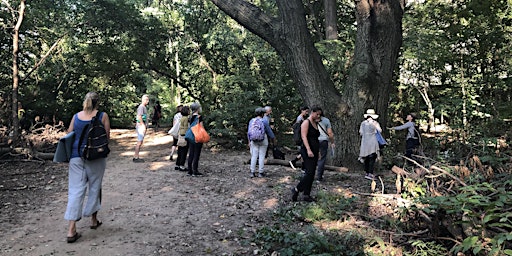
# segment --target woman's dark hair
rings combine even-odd
[[[302,106],[300,109],[300,111],[307,110],[309,110],[309,107],[307,106]]]
[[[316,112],[320,111],[323,112],[322,108],[318,106],[314,106],[311,108],[311,112]]]
[[[409,113],[409,114],[412,118],[412,122],[416,121],[416,115],[417,117],[416,113]]]
[[[184,116],[188,116],[190,113],[190,108],[187,106],[183,106],[181,109],[180,113]]]

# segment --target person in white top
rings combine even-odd
[[[177,110],[173,118],[173,127],[178,124],[178,128],[179,130],[179,126],[180,120],[182,117],[181,111],[183,107],[183,105],[178,105],[177,108]],[[173,161],[173,155],[177,148],[178,135],[177,133],[172,135],[173,137],[173,143],[171,147],[171,151],[169,159],[171,161]]]
[[[367,179],[374,180],[374,168],[375,162],[380,152],[380,148],[376,136],[376,131],[382,132],[380,125],[376,120],[378,117],[374,109],[368,109],[363,116],[365,119],[360,126],[359,132],[362,137],[360,148],[359,159],[364,163],[365,177]]]

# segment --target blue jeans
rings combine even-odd
[[[267,151],[268,145],[268,140],[265,135],[265,137],[264,141],[258,142],[251,141],[250,144],[251,159],[250,168],[251,173],[255,173],[257,161],[258,163],[258,172],[260,173],[264,173],[264,165],[265,155]]]

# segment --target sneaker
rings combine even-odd
[[[255,173],[254,172],[250,172],[250,178],[252,178],[256,177]]]
[[[266,174],[264,173],[259,173],[258,176],[260,178],[262,178],[266,176]]]
[[[137,163],[141,163],[146,162],[142,159],[138,158],[133,158],[133,162]]]
[[[365,179],[372,180],[374,179],[374,175],[369,173],[370,174],[366,174],[365,177]]]
[[[175,166],[175,170],[179,171],[180,169],[180,167],[179,166]]]
[[[183,166],[179,166],[179,171],[185,172],[183,171],[188,171],[188,169],[187,168]]]
[[[293,163],[293,161],[289,161],[289,163],[290,167],[294,170],[296,170],[296,168]]]
[[[292,197],[292,201],[295,202],[296,202],[298,197],[299,193],[295,187],[293,187],[292,189],[291,187]]]
[[[203,174],[199,172],[197,172],[197,171],[193,173],[192,176],[195,177],[199,176],[203,176]]]
[[[192,174],[194,173],[190,171],[186,174],[189,176],[195,176]]]
[[[315,180],[318,182],[322,182],[325,180],[321,177],[320,177]]]

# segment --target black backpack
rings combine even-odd
[[[100,116],[99,110],[95,117],[93,117],[90,123],[85,126],[81,134],[79,141],[79,155],[85,160],[95,160],[101,158],[105,158],[109,155],[110,150],[108,146],[109,141],[108,140],[106,131],[101,121]],[[85,145],[83,149],[84,150],[80,150],[84,138],[86,138]]]

